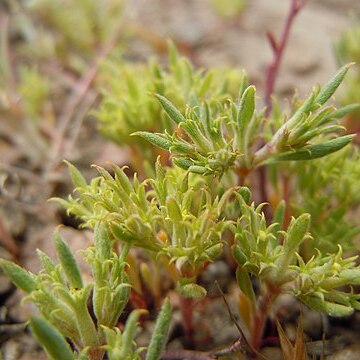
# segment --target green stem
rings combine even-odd
[[[89,313],[87,308],[86,299],[80,299],[82,300],[75,304],[75,310],[77,326],[81,337],[82,343],[83,348],[89,348],[88,353],[89,359],[94,360],[101,360],[104,354],[103,350],[99,349],[100,343],[99,344],[98,334],[94,323]]]

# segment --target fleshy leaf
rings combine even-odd
[[[153,333],[146,356],[146,360],[158,360],[161,356],[166,344],[167,338],[171,317],[171,306],[170,302],[168,298],[166,298],[163,304],[160,312],[157,319]]]
[[[161,95],[157,94],[155,94],[156,97],[160,103],[163,108],[172,120],[178,124],[180,124],[180,122],[184,122],[185,120],[184,116],[181,113],[167,98]]]
[[[340,137],[317,144],[304,147],[299,150],[285,153],[275,156],[268,161],[268,163],[272,163],[282,161],[293,161],[310,160],[322,157],[335,152],[341,149],[350,143],[354,137],[354,135],[346,135],[341,137]]]
[[[0,259],[0,266],[3,271],[8,278],[19,288],[27,293],[30,293],[38,288],[38,287],[34,279],[29,272],[12,262],[6,260]]]
[[[55,246],[57,255],[66,276],[69,285],[76,289],[81,289],[83,286],[82,278],[78,267],[75,259],[68,246],[64,240],[57,229],[54,234]]]
[[[130,135],[133,136],[139,136],[143,138],[152,144],[156,146],[165,150],[169,150],[172,144],[163,134],[157,134],[149,132],[143,131],[139,131],[132,134]]]
[[[180,285],[177,289],[180,294],[181,295],[188,298],[201,298],[205,296],[206,296],[206,290],[201,286],[197,284],[191,283],[190,284]]]
[[[343,66],[328,83],[323,86],[316,98],[314,102],[319,104],[321,105],[325,104],[328,99],[334,94],[336,90],[343,80],[346,74],[349,69],[353,64],[354,63],[350,63]]]
[[[32,333],[39,342],[45,349],[47,353],[52,359],[57,360],[74,360],[73,354],[68,344],[62,334],[53,326],[47,321],[40,317],[32,317],[30,321],[30,328]]]

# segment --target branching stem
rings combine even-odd
[[[272,96],[274,92],[275,83],[278,75],[280,65],[289,36],[292,25],[295,18],[298,13],[305,4],[307,0],[291,0],[291,4],[289,10],[280,40],[277,42],[272,32],[268,32],[267,36],[273,51],[273,60],[268,66],[266,75],[265,90],[265,106],[266,104],[265,119],[270,116],[272,109]],[[267,176],[265,167],[261,167],[258,172],[259,184],[261,198],[263,202],[268,202],[268,196],[266,184],[267,184]]]
[[[266,111],[265,116],[268,117],[272,110],[272,103],[271,98],[274,92],[275,83],[277,78],[279,69],[284,52],[289,36],[292,25],[295,18],[298,13],[305,4],[307,0],[291,0],[291,5],[287,17],[279,43],[275,38],[272,32],[268,32],[267,36],[273,51],[273,60],[269,65],[267,69],[265,88],[265,99]]]

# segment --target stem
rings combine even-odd
[[[104,350],[99,348],[99,343],[98,334],[95,327],[94,323],[88,311],[86,304],[82,301],[73,309],[75,310],[77,326],[81,337],[83,349],[89,347],[88,354],[90,360],[101,360],[104,354]]]
[[[238,186],[244,186],[245,182],[245,180],[247,176],[251,171],[252,170],[245,168],[247,167],[238,167],[234,169],[234,171],[237,176],[238,180]]]
[[[279,294],[281,290],[279,288],[274,286],[268,285],[266,288],[265,292],[259,299],[258,310],[255,315],[254,321],[254,325],[251,332],[251,344],[254,349],[258,350],[261,348],[264,331],[267,319],[268,319],[270,310],[273,303]]]
[[[290,199],[290,187],[289,185],[290,179],[288,175],[283,175],[282,179],[283,185],[283,198],[285,201],[285,210],[283,226],[283,230],[287,230],[291,220],[291,216]]]
[[[193,305],[194,303],[193,298],[186,298],[182,296],[180,298],[180,304],[183,321],[185,332],[185,334],[188,339],[192,341],[193,337]]]
[[[266,81],[265,88],[265,100],[266,110],[265,117],[269,117],[272,110],[272,103],[271,98],[274,92],[275,83],[277,78],[279,69],[284,52],[289,36],[292,25],[295,18],[298,13],[305,4],[306,0],[291,0],[291,4],[286,20],[282,33],[281,38],[279,42],[276,41],[272,33],[268,31],[267,35],[272,48],[274,57],[272,61],[269,65],[267,69]]]
[[[278,75],[280,65],[289,36],[294,19],[307,0],[291,0],[291,4],[282,33],[279,43],[276,41],[273,33],[269,32],[267,34],[273,53],[273,59],[267,69],[265,88],[265,106],[266,104],[265,119],[270,116],[272,109],[272,101],[271,99],[274,92],[275,83]],[[267,182],[267,173],[265,167],[260,167],[258,171],[259,185],[262,202],[268,202],[268,196],[266,184]],[[265,144],[261,144],[262,147]]]

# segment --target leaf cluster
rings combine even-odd
[[[236,97],[239,88],[248,82],[245,72],[229,68],[213,68],[208,71],[195,69],[188,59],[179,55],[175,47],[170,44],[169,49],[169,64],[168,69],[164,69],[154,60],[146,65],[120,63],[114,60],[105,62],[99,75],[99,86],[102,90],[102,101],[100,107],[95,113],[96,117],[99,121],[100,131],[109,139],[120,145],[127,145],[134,149],[153,162],[156,158],[152,153],[156,152],[152,149],[146,149],[146,143],[138,138],[128,137],[133,133],[137,131],[163,132],[164,130],[173,131],[174,124],[160,106],[154,94],[158,94],[167,98],[181,111],[185,111],[188,104],[195,104],[205,99],[211,102],[215,99],[222,104],[228,97]]]
[[[298,215],[305,212],[311,214],[312,219],[311,226],[311,231],[317,240],[311,244],[312,252],[315,246],[323,253],[337,251],[337,244],[341,244],[345,251],[352,249],[360,229],[355,220],[354,215],[359,203],[359,188],[358,179],[360,174],[358,149],[354,146],[349,146],[342,150],[325,158],[315,160],[311,162],[293,162],[286,166],[272,165],[271,170],[272,183],[276,196],[280,197],[282,192],[281,177],[286,177],[290,183],[291,195],[288,204],[293,214]]]
[[[175,171],[171,169],[167,170],[157,161],[155,178],[140,182],[135,175],[132,183],[124,172],[124,168],[113,166],[114,176],[102,168],[97,167],[100,177],[94,179],[88,185],[77,169],[69,163],[70,172],[79,197],[74,199],[71,195],[68,200],[56,199],[71,213],[81,218],[86,226],[93,227],[99,221],[106,222],[114,239],[141,248],[154,257],[165,255],[170,263],[174,263],[180,277],[190,278],[183,285],[189,285],[189,281],[193,282],[205,262],[212,261],[222,252],[223,242],[222,236],[229,223],[223,217],[222,211],[234,191],[232,188],[220,196],[213,197],[203,182],[195,179],[189,180],[190,174],[179,169]]]
[[[340,98],[341,103],[345,105],[358,102],[358,95],[360,87],[360,70],[359,66],[360,60],[360,47],[359,43],[360,37],[360,22],[358,17],[354,17],[352,26],[341,34],[340,39],[334,44],[334,49],[337,61],[340,65],[350,61],[356,63],[355,67],[355,71],[352,72],[352,76],[347,78],[345,82],[345,87]],[[360,113],[360,109],[358,108],[351,113],[357,119]]]
[[[284,216],[284,203],[280,204],[275,214],[275,222],[268,226],[261,211],[262,205],[255,208],[254,204],[247,205],[243,199],[238,195],[242,210],[242,215],[232,229],[235,235],[235,243],[232,248],[233,254],[238,264],[237,277],[240,288],[251,301],[255,304],[255,295],[251,282],[251,276],[254,276],[267,286],[271,288],[281,288],[280,292],[292,294],[311,308],[328,313],[333,316],[341,316],[351,314],[354,308],[358,309],[360,305],[360,296],[351,292],[347,293],[342,290],[344,286],[353,286],[358,285],[360,268],[356,263],[356,257],[343,259],[341,246],[337,252],[324,256],[320,252],[307,261],[300,256],[301,248],[307,241],[313,241],[308,231],[310,224],[310,214],[304,214],[292,219],[287,231],[280,231]]]
[[[323,106],[334,93],[348,71],[349,65],[345,65],[324,87],[316,87],[312,93],[281,126],[273,131],[268,141],[258,151],[254,148],[256,144],[265,142],[266,138],[259,136],[259,132],[263,118],[262,113],[255,115],[255,88],[251,86],[241,88],[238,102],[230,100],[223,105],[218,103],[215,111],[211,111],[212,107],[206,102],[197,104],[187,110],[184,115],[172,102],[160,95],[156,95],[160,103],[177,128],[173,133],[162,133],[136,132],[135,135],[139,135],[158,147],[170,151],[174,164],[192,172],[203,174],[222,174],[231,169],[245,169],[249,171],[263,164],[295,160],[310,160],[322,157],[339,150],[351,141],[352,136],[348,135],[332,138],[341,127],[335,124],[336,119],[343,117],[347,112],[353,110],[352,106],[336,109],[332,106]]]
[[[132,312],[125,325],[125,330],[121,331],[115,327],[122,312],[128,301],[131,286],[128,282],[125,259],[129,249],[125,245],[118,256],[112,249],[112,241],[105,226],[98,222],[94,234],[94,246],[84,250],[84,255],[92,271],[92,283],[84,284],[78,265],[67,244],[57,230],[54,235],[54,239],[58,262],[56,263],[44,253],[38,250],[38,256],[44,268],[36,275],[25,270],[12,262],[1,260],[0,267],[16,286],[28,294],[24,301],[32,301],[38,308],[42,316],[30,318],[30,329],[52,359],[88,359],[93,360],[102,359],[106,350],[110,359],[127,359],[131,360],[140,359],[139,354],[146,349],[133,347],[139,317],[145,314],[147,310],[137,310]],[[171,308],[169,301],[165,300],[148,350],[146,359],[151,360],[159,358],[164,347],[170,320]],[[70,349],[65,338],[71,340],[75,350]]]

